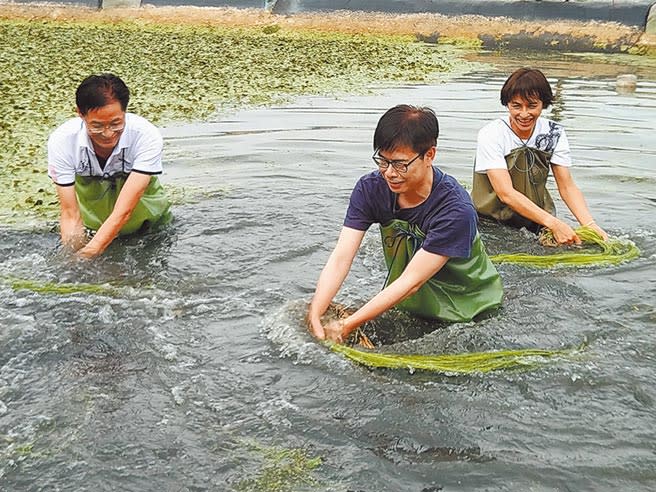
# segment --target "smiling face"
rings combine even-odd
[[[89,137],[93,145],[95,152],[102,157],[108,157],[116,146],[124,129],[125,123],[125,114],[119,101],[112,99],[109,103],[101,107],[88,110],[84,115],[78,112],[79,116],[84,120]]]
[[[388,165],[386,169],[379,169],[387,184],[391,191],[399,195],[405,195],[410,198],[418,194],[422,194],[427,184],[429,189],[432,182],[432,164],[435,154],[435,147],[431,148],[423,154],[419,154],[409,147],[400,147],[391,151],[379,151],[378,155],[386,161],[392,161],[397,165]],[[399,168],[401,163],[410,163],[407,167],[407,171],[403,172],[395,168]]]
[[[515,96],[508,102],[507,107],[509,112],[511,127],[518,136],[523,139],[528,139],[531,135],[538,119],[543,109],[543,102],[538,98],[534,98],[526,99],[520,96]]]

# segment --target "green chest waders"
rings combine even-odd
[[[478,234],[473,243],[471,256],[467,258],[451,258],[436,275],[431,278],[414,294],[397,304],[398,308],[412,313],[420,317],[445,320],[451,322],[469,321],[478,314],[501,305],[503,294],[503,288],[499,274],[489,259]],[[402,220],[394,220],[389,223],[381,226],[382,239],[386,263],[389,271],[386,286],[399,277],[423,242],[425,235],[420,229]]]
[[[81,176],[76,177],[75,186],[78,202],[83,223],[86,228],[97,231],[113,211],[115,205],[121,190],[127,180],[128,174],[119,174],[108,178]],[[152,175],[149,184],[127,223],[120,230],[119,235],[126,235],[145,230],[168,223],[171,219],[170,204],[157,177]]]
[[[525,145],[514,150],[505,157],[513,188],[524,195],[541,208],[551,214],[555,215],[555,208],[554,203],[546,187],[546,183],[550,167],[551,153],[529,147]],[[538,230],[540,226],[516,213],[511,208],[500,201],[486,174],[474,172],[472,192],[472,199],[478,213],[510,224],[516,227],[526,227],[531,230]]]

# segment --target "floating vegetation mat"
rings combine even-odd
[[[134,21],[13,20],[0,18],[0,165],[0,185],[4,198],[0,206],[0,224],[34,228],[34,222],[43,225],[56,220],[59,209],[53,186],[46,174],[46,140],[55,127],[74,115],[76,87],[91,73],[113,72],[120,76],[132,90],[129,111],[137,113],[160,125],[170,122],[208,120],[227,109],[284,102],[295,95],[308,94],[331,95],[362,92],[372,83],[398,81],[429,82],[440,72],[447,72],[463,64],[453,54],[416,42],[413,36],[354,35],[286,30],[277,26],[235,28],[186,24],[158,24],[138,19]]]
[[[428,371],[449,374],[461,374],[484,373],[501,370],[522,369],[529,369],[545,363],[550,359],[559,358],[570,358],[579,354],[584,349],[583,345],[577,348],[555,350],[541,349],[522,349],[437,355],[404,354],[373,352],[360,350],[344,345],[329,343],[330,349],[358,363],[369,367],[397,369],[406,369],[412,372],[416,370]]]
[[[321,457],[310,457],[306,450],[298,448],[291,449],[281,448],[264,448],[257,446],[255,450],[262,454],[265,462],[257,475],[240,481],[236,487],[236,491],[253,492],[290,492],[296,490],[308,490],[317,488],[318,482],[311,473],[323,463]]]
[[[582,247],[559,253],[544,255],[536,255],[521,253],[514,253],[494,255],[490,257],[491,261],[498,263],[514,263],[539,268],[547,268],[557,266],[581,266],[614,265],[637,258],[640,254],[640,250],[632,241],[613,238],[604,241],[596,231],[588,227],[578,227],[575,231],[583,243]],[[554,243],[550,230],[541,237],[541,243],[546,244]]]

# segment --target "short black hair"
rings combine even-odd
[[[92,75],[84,79],[76,90],[76,104],[80,113],[84,115],[90,110],[99,108],[111,103],[113,101],[119,101],[123,111],[126,111],[130,96],[129,90],[125,83],[116,75],[109,73],[104,73],[97,75]]]
[[[551,105],[554,99],[551,87],[545,76],[540,70],[525,67],[517,70],[511,74],[505,82],[501,90],[501,102],[505,107],[515,96],[519,96],[526,100],[535,99],[541,100],[545,109]]]
[[[375,151],[393,151],[402,147],[407,147],[418,153],[425,152],[436,145],[439,134],[439,125],[435,112],[429,108],[401,104],[390,109],[380,118],[374,134],[373,145]]]

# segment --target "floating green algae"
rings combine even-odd
[[[259,473],[255,477],[242,480],[236,485],[236,490],[247,492],[286,492],[297,490],[299,486],[310,487],[318,485],[318,481],[311,475],[312,471],[319,467],[322,462],[321,457],[309,457],[306,450],[297,448],[291,449],[263,448],[258,445],[255,449],[263,455],[264,463]]]
[[[205,188],[195,185],[180,185],[176,183],[166,183],[165,186],[167,197],[173,205],[194,204],[211,198],[228,196],[232,190],[232,186],[219,186],[212,189]]]
[[[614,265],[637,258],[640,254],[640,250],[632,241],[613,238],[604,241],[598,233],[589,227],[582,226],[575,230],[585,247],[581,249],[571,250],[566,252],[543,255],[534,255],[522,253],[513,253],[494,255],[490,257],[491,261],[498,263],[511,263],[540,268],[547,268],[557,266],[585,266]],[[596,250],[591,249],[590,246],[596,248]]]
[[[359,350],[349,346],[331,343],[329,347],[333,351],[341,354],[353,361],[369,367],[397,369],[418,370],[450,374],[461,374],[484,373],[501,370],[522,369],[529,369],[545,363],[548,359],[559,358],[569,358],[579,353],[584,348],[554,350],[544,349],[520,349],[452,354],[433,355],[388,353]]]
[[[35,221],[55,221],[59,210],[53,187],[46,175],[45,145],[49,134],[56,126],[74,115],[74,93],[80,81],[91,73],[114,72],[125,80],[132,92],[129,109],[160,125],[170,122],[206,120],[225,108],[278,103],[299,94],[336,94],[363,91],[369,84],[390,81],[428,82],[439,72],[448,71],[456,66],[455,57],[413,41],[412,36],[398,37],[291,31],[267,28],[236,28],[146,23],[142,21],[97,22],[93,21],[17,20],[0,19],[0,109],[4,117],[0,121],[0,183],[4,198],[0,207],[0,224],[24,225]]]
[[[65,295],[79,293],[110,296],[115,297],[120,296],[120,289],[114,286],[107,284],[69,283],[47,282],[25,279],[9,278],[4,280],[10,285],[13,290],[28,290],[36,293],[45,294]]]
[[[34,442],[28,442],[20,444],[13,441],[13,437],[4,436],[5,445],[3,450],[0,446],[0,472],[0,478],[8,467],[14,467],[19,466],[19,464],[32,458],[40,456],[39,454],[34,452]]]

